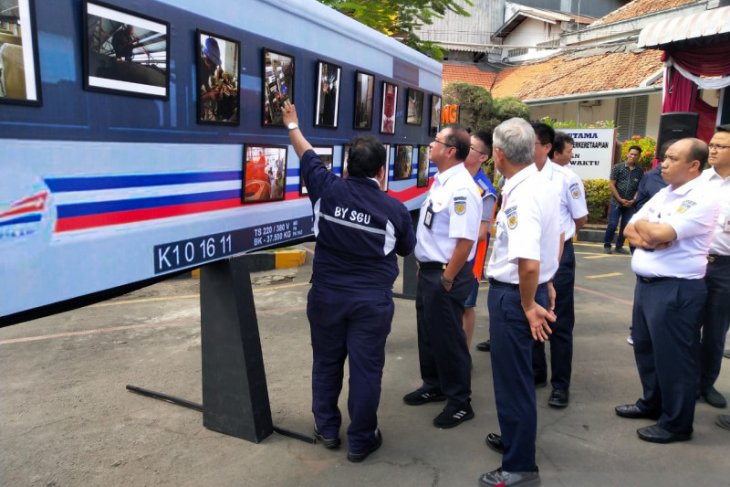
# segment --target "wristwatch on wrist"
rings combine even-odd
[[[294,122],[291,122],[287,124],[287,127],[290,132],[291,131],[299,128],[298,124]]]

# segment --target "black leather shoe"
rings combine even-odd
[[[371,454],[377,450],[381,447],[383,442],[382,435],[378,428],[375,432],[375,438],[373,444],[362,452],[356,453],[352,452],[348,452],[347,457],[348,461],[355,463],[359,463],[363,461]]]
[[[717,426],[726,430],[730,431],[730,415],[718,415],[715,422]]]
[[[555,408],[564,408],[568,406],[569,402],[569,391],[566,389],[553,389],[549,398],[548,403],[549,406]]]
[[[490,352],[491,348],[491,344],[490,340],[486,340],[488,341],[481,342],[476,345],[476,349],[479,351],[488,352]]]
[[[727,402],[724,396],[711,386],[701,394],[707,403],[712,406],[718,408],[723,408],[727,407]]]
[[[472,419],[475,415],[469,403],[459,408],[445,408],[433,421],[434,426],[446,429],[455,427],[465,421]]]
[[[725,349],[723,353],[723,357],[728,358],[730,359],[730,349]]]
[[[604,252],[606,254],[611,254],[613,253],[610,247],[604,247],[603,253]]]
[[[629,251],[621,247],[615,249],[615,253],[618,254],[626,255],[630,253]]]
[[[691,433],[685,433],[679,434],[670,432],[657,425],[649,426],[637,429],[637,433],[640,439],[649,442],[665,444],[680,441],[687,441],[691,439]]]
[[[440,392],[426,391],[422,389],[417,389],[417,390],[405,395],[402,400],[407,404],[412,406],[426,404],[430,402],[440,402],[446,400],[446,396]]]
[[[494,433],[489,433],[486,437],[485,441],[488,447],[499,454],[503,455],[505,450],[504,445],[502,441],[501,435]]]
[[[635,404],[630,404],[620,405],[615,407],[615,412],[618,416],[626,418],[635,419],[640,419],[644,418],[649,419],[659,419],[660,414],[648,412],[642,410]]]
[[[316,442],[321,443],[325,448],[330,449],[337,449],[341,445],[341,441],[339,437],[331,438],[327,438],[320,434],[316,428],[314,430],[314,435]]]
[[[480,487],[494,487],[535,486],[540,484],[539,471],[529,472],[508,472],[500,468],[493,471],[482,474],[478,481]]]

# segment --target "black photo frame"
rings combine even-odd
[[[317,66],[317,75],[315,111],[315,116],[314,125],[320,127],[337,128],[338,124],[339,110],[339,102],[341,83],[341,78],[342,68],[338,65],[323,61],[318,61]]]
[[[430,122],[429,123],[429,137],[435,137],[440,130],[441,124],[442,97],[438,95],[432,94],[431,97]]]
[[[428,187],[429,183],[430,173],[429,145],[420,145],[418,148],[418,157],[417,180],[417,188]]]
[[[380,133],[390,135],[394,135],[395,133],[398,90],[398,85],[383,81],[383,88],[382,99],[381,118]]]
[[[331,171],[334,171],[334,146],[313,146],[312,149],[320,158],[325,166]],[[308,191],[304,182],[303,178],[303,174],[300,166],[300,195],[303,196],[308,195]]]
[[[351,145],[349,144],[344,144],[342,149],[342,153],[341,168],[340,174],[342,178],[346,178],[348,175],[348,166],[349,152]]]
[[[386,152],[386,158],[385,165],[384,178],[380,185],[382,191],[387,192],[389,187],[390,160],[390,152],[391,144],[383,144],[385,148]]]
[[[418,126],[422,125],[423,118],[424,98],[424,92],[412,88],[408,88],[407,94],[406,117],[405,123],[408,125],[416,125]]]
[[[263,100],[262,104],[263,110],[263,126],[270,127],[284,127],[281,112],[284,102],[288,101],[294,104],[294,87],[295,57],[279,52],[264,48],[263,53],[262,92]]]
[[[169,99],[169,80],[170,26],[168,22],[94,0],[84,0],[83,9],[83,51],[84,67],[83,82],[85,90],[162,99]]]
[[[241,45],[239,41],[198,29],[196,33],[196,60],[197,124],[229,125],[236,126],[240,124],[240,75]]]
[[[10,5],[5,7],[1,13],[2,17],[2,23],[11,27],[12,31],[4,32],[0,36],[0,94],[0,103],[37,106],[42,105],[37,32],[34,0],[11,0]]]
[[[287,146],[259,144],[245,144],[243,148],[243,175],[241,200],[243,204],[277,201],[285,200],[286,186],[287,154]]]
[[[353,129],[368,130],[372,129],[373,115],[373,105],[375,89],[375,76],[368,73],[360,71],[356,71],[355,76],[355,87],[354,108]]]
[[[413,154],[414,146],[409,144],[397,144],[395,151],[395,156],[393,168],[393,180],[395,181],[411,179],[411,177],[413,166]]]

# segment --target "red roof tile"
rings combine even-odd
[[[657,12],[691,4],[699,3],[705,0],[635,0],[597,20],[591,26],[605,25],[635,18]]]
[[[465,64],[449,64],[445,63],[443,66],[443,79],[442,83],[444,87],[453,82],[461,82],[479,86],[486,88],[487,90],[491,90],[493,83],[497,76],[496,72],[483,71],[478,66]]]

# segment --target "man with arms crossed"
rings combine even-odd
[[[618,416],[629,418],[646,418],[658,420],[656,424],[637,429],[637,435],[644,441],[662,443],[690,440],[692,432],[699,372],[697,352],[699,341],[699,325],[707,293],[704,278],[707,265],[707,255],[716,222],[718,206],[715,196],[708,193],[706,184],[700,176],[708,155],[707,144],[698,139],[686,138],[673,143],[667,150],[662,165],[662,176],[668,184],[649,200],[631,220],[626,229],[626,236],[636,248],[630,263],[637,276],[632,317],[632,332],[635,358],[643,390],[643,397],[634,403],[617,406],[614,410]]]

